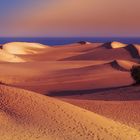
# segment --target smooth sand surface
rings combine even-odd
[[[82,42],[59,46],[48,46],[36,43],[18,42],[10,42],[2,45],[2,49],[0,51],[0,140],[33,140],[37,139],[42,140],[118,140],[140,140],[140,117],[139,112],[140,103],[139,86],[131,86],[134,82],[130,73],[130,69],[135,65],[139,65],[139,45],[131,44],[124,44],[119,42],[99,43],[94,43]]]

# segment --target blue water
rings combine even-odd
[[[106,43],[104,42],[118,41],[124,43],[132,44],[135,43],[140,44],[140,38],[94,38],[96,37],[92,38],[82,37],[83,38],[78,37],[80,38],[76,37],[72,38],[52,38],[44,37],[42,38],[0,38],[0,44],[3,44],[9,42],[34,42],[43,44],[48,45],[61,45],[77,42],[82,41],[95,42],[99,42],[103,43],[101,42]]]

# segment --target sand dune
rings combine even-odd
[[[134,82],[131,76],[130,71],[133,65],[139,65],[139,57],[140,53],[139,49],[139,45],[133,44],[128,45],[119,42],[99,43],[89,43],[81,41],[81,42],[68,45],[56,46],[51,47],[36,43],[16,42],[4,44],[0,52],[0,140],[25,140],[23,139],[33,140],[37,139],[42,140],[68,140],[119,140],[139,140],[140,138],[139,126],[140,122],[139,111],[140,103],[139,86],[131,86]],[[47,95],[52,96],[52,97],[45,96]]]
[[[46,48],[46,50],[45,50],[41,53],[37,54],[19,55],[19,57],[20,57],[27,61],[54,61],[63,59],[69,57],[76,56],[80,54],[82,54],[86,52],[88,52],[92,50],[101,46],[101,43],[93,43],[89,44],[81,45],[77,43],[77,44],[66,45],[60,46],[55,46]]]
[[[137,130],[113,121],[109,119],[100,116],[94,113],[77,107],[61,101],[31,92],[19,89],[9,87],[5,86],[0,86],[0,98],[1,96],[0,105],[1,110],[0,117],[1,118],[0,123],[1,125],[0,136],[2,140],[14,139],[14,140],[18,139],[22,140],[23,139],[38,139],[42,140],[47,139],[53,140],[58,139],[58,140],[69,139],[85,139],[89,140],[96,139],[94,140],[100,139],[104,139],[106,140],[111,139],[118,140],[116,139],[125,140],[123,139],[131,140],[135,140],[139,138],[140,134]]]
[[[92,101],[90,98],[90,94],[89,96],[89,100],[82,97],[82,100],[80,97],[74,96],[70,98],[68,97],[64,97],[58,98],[66,102],[68,102],[75,105],[99,114],[106,117],[114,120],[127,125],[136,129],[140,131],[140,127],[139,122],[140,124],[140,116],[139,118],[140,109],[139,111],[140,106],[140,102],[139,100],[135,101],[136,100],[128,101],[108,101],[93,99]],[[105,97],[107,93],[105,93],[104,95]],[[132,95],[129,95],[130,99]],[[130,93],[133,94],[133,93],[134,92]],[[135,95],[134,95],[135,97],[137,96]]]
[[[36,43],[16,42],[11,42],[13,43],[8,43],[3,45],[3,50],[4,50],[9,53],[13,54],[17,54],[22,58],[28,61],[34,61],[41,60],[39,61],[56,60],[113,60],[113,58],[116,59],[122,59],[131,60],[131,59],[139,57],[137,44],[136,46],[135,46],[124,44],[117,42],[108,43],[104,44],[98,43],[93,43],[81,45],[75,44],[53,47],[47,47],[44,45]],[[116,49],[108,49],[109,45],[110,46],[113,48],[118,48]]]
[[[136,49],[140,57],[140,45],[136,44],[134,44],[134,46]]]
[[[111,43],[111,47],[115,49],[116,48],[122,48],[127,46],[128,45],[120,42],[118,42],[115,41]]]
[[[124,87],[111,89],[107,89],[95,91],[85,91],[77,92],[77,95],[61,96],[56,97],[65,101],[81,107],[86,109],[97,113],[112,119],[128,125],[137,129],[140,130],[140,124],[139,126],[140,120],[140,116],[139,118],[140,109],[139,111],[140,105],[140,91],[139,93],[140,87],[138,86],[131,86],[127,87]],[[76,90],[75,93],[76,95]]]
[[[59,47],[60,48],[62,49],[63,48],[63,49],[68,49],[71,50],[71,49],[74,49],[74,50],[76,49],[77,51],[80,51],[80,49],[83,49],[86,50],[87,48],[92,48],[93,49],[94,48],[100,47],[101,45],[103,45],[103,43],[91,43],[91,42],[85,42],[85,43],[81,43],[82,41],[78,43],[66,44],[66,45],[57,45],[57,46],[53,46],[53,47],[57,47],[57,48]],[[79,49],[77,49],[77,46]],[[84,46],[86,46],[84,47]],[[85,47],[87,47],[85,48]]]
[[[25,62],[23,59],[15,55],[8,53],[5,51],[1,49],[0,50],[0,62]]]
[[[3,49],[10,53],[15,54],[17,54],[22,58],[27,61],[38,61],[57,60],[113,60],[113,58],[116,59],[125,59],[130,60],[134,58],[137,58],[137,49],[134,49],[137,47],[127,46],[126,44],[122,44],[118,42],[113,42],[110,44],[112,48],[117,48],[117,50],[109,49],[103,47],[105,46],[109,46],[109,44],[93,43],[81,45],[76,44],[72,44],[67,46],[66,45],[57,47],[54,46],[53,48],[47,47],[43,45],[35,43],[13,42],[14,43],[8,43],[3,45]],[[21,56],[18,54],[22,54]]]
[[[0,69],[1,73],[0,74],[0,81],[4,84],[16,86],[46,94],[48,90],[50,92],[56,91],[71,90],[81,90],[103,88],[111,87],[115,87],[127,85],[134,83],[129,73],[125,68],[125,66],[121,66],[114,62],[118,62],[116,61],[110,62],[98,61],[84,62],[86,61],[80,62],[64,62],[61,61],[57,62],[44,62],[36,63],[32,62],[17,64],[1,64]],[[123,75],[124,79],[121,79]],[[10,72],[9,74],[9,70],[10,68]]]
[[[45,50],[47,46],[37,43],[33,43],[21,42],[10,42],[12,43],[7,43],[2,46],[3,50],[4,50],[9,53],[14,54],[35,54],[40,52],[41,50],[42,52],[44,48]]]
[[[102,46],[88,52],[85,52],[85,53],[70,57],[68,57],[60,60],[113,60],[118,59],[131,60],[136,61],[139,57],[138,51],[137,50],[133,45],[129,45],[125,47],[121,47],[116,49],[109,49],[107,44],[106,44],[102,45]]]
[[[121,60],[117,60],[116,63],[125,70],[131,71],[129,70],[134,66],[138,66],[139,64],[131,61]]]

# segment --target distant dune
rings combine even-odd
[[[111,47],[115,49],[118,48],[122,48],[127,46],[128,45],[120,42],[112,42],[111,45]]]
[[[100,43],[96,43],[92,44],[94,43],[89,44],[81,45],[78,43],[74,43],[76,44],[72,44],[65,46],[66,45],[60,46],[58,46],[48,47],[40,53],[33,55],[35,54],[21,55],[20,56],[20,57],[27,61],[54,61],[63,59],[69,57],[76,56],[80,54],[82,54],[86,52],[88,52],[94,49],[99,47],[102,44]]]
[[[20,42],[12,42],[10,43],[5,44],[2,46],[3,50],[4,50],[9,53],[14,54],[31,54],[40,53],[38,52],[42,51],[42,49],[46,49],[47,46],[41,44],[35,43]]]
[[[23,59],[13,54],[11,54],[1,49],[0,50],[0,62],[25,62]]]
[[[70,57],[68,57],[60,60],[111,60],[118,59],[131,60],[136,61],[138,57],[139,59],[139,54],[138,50],[135,46],[131,45],[127,45],[123,47],[122,46],[121,48],[119,43],[118,47],[118,49],[116,45],[114,48],[111,46],[111,43],[106,43],[102,45],[101,46],[94,49],[90,51],[86,52],[85,53]],[[115,48],[117,49],[114,49]]]
[[[140,65],[139,60],[140,50],[138,44],[124,44],[120,42],[94,43],[82,41],[72,44],[57,46],[48,46],[36,43],[20,42],[14,42],[3,44],[0,50],[0,140],[51,140],[131,140],[140,140],[140,119],[139,115],[140,101],[140,86],[132,86],[134,81],[130,73],[132,66],[136,65]]]

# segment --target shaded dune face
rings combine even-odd
[[[109,48],[111,47],[107,45],[109,44],[105,45],[107,44],[103,45],[100,47],[90,51],[91,52],[89,52],[75,56],[69,57],[61,60],[113,60],[118,59],[131,60],[135,59],[134,60],[137,58],[139,58],[138,50],[132,45],[127,45],[129,46],[113,49],[115,48]]]
[[[135,65],[139,65],[139,56],[140,52],[139,45],[133,44],[128,45],[119,42],[99,43],[91,43],[82,41],[82,42],[66,45],[52,47],[36,43],[19,42],[15,42],[4,44],[0,50],[0,140],[51,140],[139,140],[140,138],[139,126],[140,122],[139,111],[140,103],[139,86],[130,86],[134,83],[129,70]]]
[[[88,111],[58,100],[40,95],[33,92],[5,86],[0,86],[0,98],[1,96],[0,105],[0,117],[3,120],[0,120],[1,128],[0,135],[3,139],[7,139],[11,137],[14,139],[41,139],[39,140],[48,139],[54,140],[56,139],[60,140],[72,138],[73,139],[104,139],[106,140],[111,139],[127,139],[134,140],[139,138],[140,134],[137,130],[113,121],[104,117],[102,117],[92,112]],[[7,123],[9,124],[7,127]]]
[[[73,91],[73,94],[74,92],[76,93],[77,91],[77,94],[74,94],[72,96],[72,93],[70,94],[65,94],[65,96],[63,94],[62,99],[63,97],[73,99],[76,99],[74,98],[83,100],[104,101],[137,101],[137,103],[140,99],[140,87],[138,86],[135,87],[135,88],[132,86],[124,86],[122,87],[108,88],[96,90],[89,90]],[[58,93],[58,95],[61,99],[61,95],[60,97]],[[66,93],[66,91],[64,92]]]

